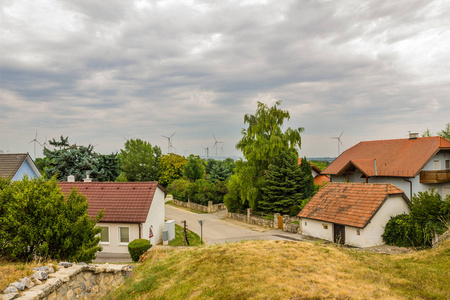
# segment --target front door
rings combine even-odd
[[[278,229],[283,229],[283,216],[280,215],[278,218]]]
[[[345,244],[345,226],[343,225],[338,224],[334,224],[334,242],[340,244]]]

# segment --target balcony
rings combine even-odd
[[[449,183],[450,181],[450,170],[440,170],[436,171],[421,171],[420,174],[420,182],[423,183]]]

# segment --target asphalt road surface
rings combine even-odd
[[[213,244],[246,240],[280,240],[301,241],[305,239],[301,235],[289,233],[284,231],[264,228],[225,218],[225,211],[222,211],[210,214],[203,213],[194,213],[185,209],[175,207],[172,205],[167,204],[165,207],[166,220],[175,220],[176,224],[182,226],[181,221],[186,220],[188,229],[196,233],[200,236],[201,234],[201,227],[198,221],[200,220],[204,220],[203,229],[203,240],[208,244]]]

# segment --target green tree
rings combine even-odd
[[[75,180],[80,181],[86,176],[86,172],[89,172],[91,178],[95,181],[114,181],[119,174],[117,154],[104,155],[96,153],[92,145],[84,146],[79,146],[75,144],[69,145],[68,137],[61,136],[59,141],[52,139],[49,143],[55,149],[44,148],[43,152],[45,157],[39,164],[46,173],[46,178],[51,178],[55,175],[58,180],[67,180],[67,176],[71,175],[75,175]]]
[[[305,198],[309,198],[315,193],[314,180],[313,176],[312,175],[312,168],[310,164],[306,159],[306,157],[304,157],[301,162],[300,167],[301,172],[300,177],[300,179],[301,191],[304,197]]]
[[[121,170],[128,181],[158,181],[158,166],[159,160],[162,154],[161,149],[157,146],[153,146],[149,143],[140,139],[129,139],[125,144],[125,149],[120,151],[119,157]]]
[[[194,181],[200,179],[204,178],[204,172],[205,168],[201,159],[199,156],[195,156],[191,154],[188,158],[187,162],[184,166],[183,173],[184,178]]]
[[[249,206],[253,209],[257,208],[261,189],[263,182],[262,178],[275,157],[279,155],[284,151],[297,147],[301,148],[301,138],[300,134],[305,129],[301,128],[295,129],[288,128],[283,132],[282,128],[284,121],[290,118],[289,112],[278,108],[281,102],[279,100],[275,105],[269,108],[266,104],[258,102],[257,110],[255,115],[247,114],[244,118],[244,123],[248,124],[248,128],[242,130],[243,137],[235,147],[242,152],[247,162],[236,162],[235,174],[232,183],[229,187],[230,197],[227,197],[227,203],[234,201],[242,201],[243,206]],[[239,197],[231,198],[231,195],[239,195]],[[232,190],[237,188],[239,191]]]
[[[235,165],[233,160],[233,164],[226,161],[221,161],[219,162],[214,164],[210,172],[209,180],[214,181],[224,181],[228,180],[231,175],[233,174],[233,170]]]
[[[162,156],[159,162],[159,183],[166,187],[170,184],[175,180],[183,177],[183,171],[184,167],[188,160],[183,156],[172,153]]]
[[[445,139],[450,140],[450,123],[447,123],[445,129],[444,129],[438,133],[438,135]]]
[[[29,180],[26,176],[22,181],[17,181],[13,184],[0,180],[0,208],[2,212],[0,216],[0,256],[12,260],[29,261],[37,258],[88,262],[95,258],[96,252],[102,250],[98,245],[100,239],[97,235],[101,230],[96,224],[102,216],[102,212],[93,220],[87,213],[88,203],[85,197],[80,194],[75,190],[66,198],[61,191],[55,179],[48,181],[42,178]]]
[[[386,225],[383,239],[387,244],[401,246],[430,247],[435,234],[443,234],[448,229],[448,221],[450,221],[450,196],[448,196],[443,201],[439,195],[433,190],[430,192],[420,192],[412,197],[411,210],[410,214],[404,214],[391,218]]]
[[[261,200],[259,204],[260,209],[267,212],[274,212],[284,214],[288,214],[292,211],[299,211],[294,207],[298,207],[304,197],[302,191],[304,187],[302,184],[302,171],[298,164],[298,157],[297,152],[293,149],[288,150],[275,157],[273,162],[269,167],[264,180],[261,190]]]

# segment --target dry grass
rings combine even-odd
[[[423,251],[414,254],[391,256],[355,251],[330,245],[322,245],[281,241],[254,241],[179,250],[162,250],[154,251],[145,263],[136,271],[134,276],[110,298],[117,299],[279,299],[409,299],[414,298],[450,299],[450,288],[447,283],[450,276],[450,243],[440,249]]]
[[[33,273],[32,269],[37,266],[41,266],[44,264],[35,262],[31,263],[12,263],[4,260],[0,260],[0,293],[11,283],[16,281],[24,277],[29,276]]]

